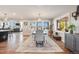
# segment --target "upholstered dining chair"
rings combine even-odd
[[[43,31],[44,30],[37,30],[35,36],[34,40],[36,44],[36,47],[41,46],[43,47],[44,46],[45,38]]]

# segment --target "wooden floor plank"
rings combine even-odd
[[[17,53],[14,51],[16,50],[8,50],[7,45],[7,41],[3,42],[1,42],[0,45],[0,54],[43,54],[45,54],[41,52],[41,53],[36,52],[38,53],[28,53],[30,52],[24,53],[19,53],[21,52]],[[65,48],[64,43],[62,41],[58,41],[54,39],[51,37],[53,41],[54,40],[57,44],[58,46],[59,44],[59,47],[63,49],[65,52],[57,52],[51,53],[53,52],[49,53],[44,53],[47,54],[69,54],[69,50]]]

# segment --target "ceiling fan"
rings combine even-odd
[[[78,4],[76,12],[74,12],[72,13],[72,17],[74,17],[76,21],[77,19],[77,18],[79,15],[79,6]]]

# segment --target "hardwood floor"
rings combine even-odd
[[[0,54],[12,54],[16,52],[12,50],[8,50],[7,45],[7,41],[3,42],[0,42]]]
[[[60,46],[58,47],[61,47],[64,51],[64,55],[65,54],[70,54],[70,50],[69,50],[65,48],[65,44],[61,41],[53,39],[53,38],[54,37],[50,36],[52,39],[53,40]],[[63,52],[59,52],[59,53],[63,53]]]
[[[7,45],[7,41],[3,42],[0,42],[0,54],[44,54],[42,53],[16,53],[15,50],[8,50]],[[69,54],[69,50],[64,47],[64,43],[62,41],[58,41],[54,39],[51,37],[53,41],[54,40],[65,52],[61,52],[49,53],[45,53],[48,54]],[[28,36],[25,35],[24,38],[26,39]]]

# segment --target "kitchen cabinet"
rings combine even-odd
[[[6,30],[0,30],[0,42],[5,41],[8,39],[8,31]]]

